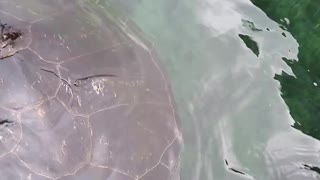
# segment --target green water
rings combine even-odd
[[[319,179],[320,153],[319,133],[320,122],[320,53],[320,1],[316,0],[166,0],[159,1],[140,0],[114,0],[106,2],[121,11],[144,31],[145,36],[152,42],[170,78],[183,130],[184,148],[181,160],[181,180],[204,180],[208,179],[229,180],[247,179],[272,180],[286,180]]]

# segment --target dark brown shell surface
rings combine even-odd
[[[107,7],[93,1],[75,0],[9,0],[0,2],[1,44],[0,59],[0,180],[48,180],[52,179],[67,180],[129,180],[134,179],[149,180],[179,180],[179,160],[182,142],[182,137],[167,79],[155,54],[152,43],[146,41],[132,23],[110,13]]]

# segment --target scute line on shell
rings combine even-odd
[[[51,177],[41,173],[38,173],[33,170],[31,170],[33,169],[29,167],[27,163],[20,159],[20,157],[14,152],[11,153],[14,154],[17,158],[18,160],[21,164],[22,165],[26,168],[31,172],[37,175],[50,179],[54,180],[55,179]]]
[[[128,106],[131,104],[115,104],[117,105],[110,106],[96,111],[88,115],[91,116],[97,113],[107,110],[120,107],[124,106]]]
[[[2,13],[6,15],[10,16],[17,19],[17,20],[25,22],[29,22],[16,16],[1,10],[0,9],[0,13]]]
[[[31,21],[30,20],[31,25],[32,25],[45,19],[54,17],[60,15],[61,15],[70,10],[74,8],[76,8],[76,6],[72,6],[74,7],[70,7],[59,11],[56,11],[49,15],[44,17],[42,17],[38,19]]]
[[[150,172],[154,169],[160,164],[163,157],[166,152],[172,145],[175,141],[180,135],[178,135],[180,134],[176,135],[173,139],[167,146],[162,153],[160,157],[158,162],[144,173],[142,175],[138,176],[136,180],[140,179],[144,176]]]
[[[154,42],[152,41],[150,41],[151,45],[151,49],[146,47],[143,42],[136,42],[136,41],[140,39],[138,38],[134,36],[134,38],[136,39],[131,39],[135,42],[139,45],[141,45],[142,44],[144,49],[148,52],[152,61],[152,62],[157,69],[161,75],[165,88],[166,91],[168,95],[168,98],[173,115],[174,119],[174,120],[176,127],[178,127],[177,122],[177,120],[175,116],[176,115],[176,111],[175,113],[173,102],[170,94],[171,94],[169,86],[166,82],[166,77],[159,66],[154,59],[153,54],[152,56],[152,52],[154,49]],[[131,30],[127,27],[127,24],[122,22],[123,27],[122,28],[125,32],[130,33],[125,30],[127,29]],[[141,34],[140,30],[138,33],[141,35]],[[132,37],[130,36],[129,36],[130,38]],[[134,35],[134,33],[132,34]]]
[[[11,153],[15,153],[12,151],[14,151],[16,147],[20,144],[21,140],[22,140],[23,132],[21,124],[21,114],[20,112],[17,116],[18,116],[17,118],[18,120],[17,124],[18,124],[20,131],[20,135],[19,139],[15,145],[11,148],[11,150],[4,154],[0,156],[0,159],[6,156]]]
[[[103,51],[111,49],[115,47],[122,46],[120,45],[126,44],[130,44],[129,40],[128,42],[124,41],[126,42],[122,42],[114,44],[110,46],[105,47],[101,49],[98,49],[98,50],[86,53],[73,57],[61,60],[61,62],[59,64],[63,65],[65,63],[70,62],[77,59],[81,57],[89,56]]]
[[[109,169],[113,171],[126,176],[133,179],[137,179],[128,174],[122,171],[115,168],[112,168],[108,166],[96,165],[92,163],[88,164],[93,167],[96,167],[104,169]]]

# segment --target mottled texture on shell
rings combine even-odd
[[[19,31],[20,35],[5,46],[3,43],[9,43],[7,36],[2,35],[2,44],[0,66],[0,174],[1,180],[47,180],[51,179],[68,180],[128,180],[132,179],[157,180],[179,180],[179,161],[182,139],[179,125],[167,80],[159,63],[151,43],[144,40],[140,31],[129,22],[109,13],[107,8],[92,1],[66,0],[9,0],[0,2],[0,16],[1,24],[7,24],[4,33]]]

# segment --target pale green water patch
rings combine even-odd
[[[261,9],[255,6],[248,0],[203,0],[199,1],[191,0],[179,1],[175,0],[153,1],[141,0],[127,2],[124,0],[110,3],[120,9],[142,29],[146,35],[153,43],[169,75],[182,124],[185,144],[182,160],[181,179],[217,179],[221,180],[254,179],[262,180],[316,178],[314,174],[301,171],[302,164],[317,164],[318,141],[303,134],[291,127],[294,122],[286,103],[281,96],[280,83],[274,79],[275,75],[285,71],[288,75],[294,76],[292,69],[282,58],[297,59],[299,45],[291,33],[284,29],[282,25],[269,18]],[[239,37],[240,33],[249,37],[257,44],[251,48]]]

